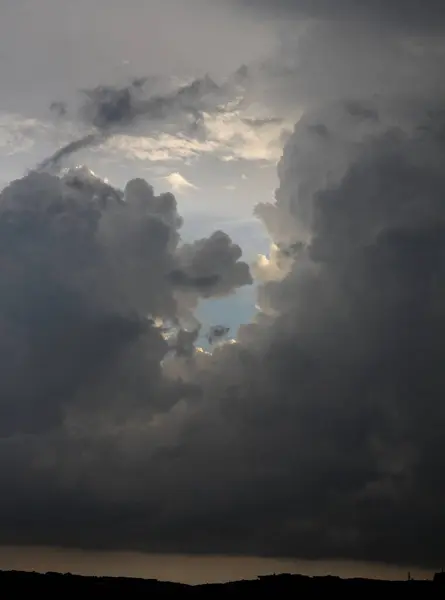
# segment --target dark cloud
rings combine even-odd
[[[66,116],[67,112],[67,107],[66,103],[58,101],[55,101],[50,104],[50,111],[54,113],[57,117],[62,117]]]
[[[194,353],[195,349],[195,344],[198,338],[200,329],[199,326],[193,330],[189,331],[184,329],[179,329],[176,334],[173,338],[169,345],[171,350],[172,348],[178,357],[192,357]]]
[[[151,120],[162,120],[176,115],[180,113],[186,113],[197,118],[206,107],[214,108],[216,96],[221,100],[221,87],[208,76],[207,76],[163,94],[150,94],[150,90],[144,90],[145,79],[137,79],[132,81],[130,85],[125,87],[101,86],[83,92],[86,98],[81,107],[81,114],[86,121],[101,130],[116,126],[128,125],[140,117]]]
[[[372,107],[368,107],[364,104],[356,101],[346,102],[345,107],[349,114],[360,119],[365,119],[378,120],[378,113],[376,109]]]
[[[301,249],[284,281],[266,284],[260,295],[261,307],[272,316],[240,330],[238,344],[227,346],[203,364],[200,376],[209,398],[215,399],[224,419],[211,439],[196,430],[182,452],[190,452],[201,469],[189,476],[190,488],[204,478],[207,484],[198,507],[187,506],[190,531],[195,531],[195,548],[297,556],[357,558],[433,565],[443,560],[440,538],[445,516],[441,502],[444,489],[437,475],[443,467],[440,447],[445,415],[441,400],[445,383],[440,365],[442,349],[444,256],[445,246],[444,180],[441,166],[444,156],[443,140],[435,134],[384,129],[362,139],[359,124],[347,110],[335,108],[313,117],[317,120],[342,122],[342,128],[334,133],[334,142],[322,140],[314,153],[307,146],[307,119],[301,121],[287,146],[280,168],[281,180],[276,207],[286,222],[304,220],[310,233],[310,244]],[[206,461],[211,461],[212,471],[206,469],[197,453],[199,447],[206,447]],[[269,224],[274,239],[279,241],[282,233],[275,221]],[[348,157],[346,163],[335,165],[337,151]],[[329,181],[325,172],[336,167]],[[206,531],[199,540],[196,531]]]
[[[277,50],[260,61],[242,66],[233,77],[244,90],[244,102],[263,103],[269,107],[269,114],[295,120],[304,112],[334,102],[347,102],[357,119],[377,119],[376,103],[392,100],[394,104],[394,119],[399,111],[407,110],[406,103],[419,101],[425,105],[434,98],[442,98],[445,92],[441,77],[445,47],[442,30],[445,25],[445,10],[440,2],[383,2],[346,0],[338,2],[301,0],[276,2],[240,0],[233,0],[231,4],[234,14],[245,11],[252,16],[261,16],[269,26],[279,26]],[[271,15],[281,16],[278,22],[270,19]]]
[[[186,289],[190,287],[195,288],[212,288],[217,284],[219,280],[219,276],[215,275],[211,275],[197,276],[194,277],[189,275],[184,271],[180,269],[175,269],[169,273],[169,278],[174,285],[185,288]]]
[[[104,141],[105,137],[103,135],[95,133],[90,133],[67,144],[41,162],[36,168],[37,171],[49,171],[59,169],[64,159],[81,150],[87,148],[97,145]]]
[[[125,387],[125,378],[132,376],[133,381],[126,393],[128,398],[152,393],[160,377],[160,363],[168,349],[161,333],[147,317],[176,320],[181,312],[181,301],[176,295],[176,282],[169,280],[168,274],[180,264],[179,228],[182,222],[176,211],[176,201],[171,194],[155,195],[152,188],[143,180],[131,180],[122,193],[101,181],[85,169],[76,169],[59,177],[33,172],[3,190],[0,197],[0,226],[1,296],[0,307],[2,371],[1,396],[1,428],[3,436],[18,431],[30,432],[51,429],[63,421],[70,406],[84,403],[83,397],[94,403],[108,402],[104,392],[113,382],[117,389]],[[228,254],[224,285],[227,293],[238,285],[238,264],[232,253],[229,240],[221,251],[221,260]],[[188,280],[188,307],[192,296],[196,300],[203,294],[199,280]],[[205,261],[206,246],[199,249],[199,261]],[[136,348],[146,358],[130,359]],[[207,288],[204,295],[208,298],[213,293]]]
[[[207,339],[209,344],[213,344],[215,341],[223,339],[230,331],[230,327],[222,325],[213,325],[209,330],[207,334]]]
[[[0,197],[0,393],[1,403],[0,474],[6,493],[0,499],[0,542],[176,552],[200,552],[372,560],[437,567],[445,558],[441,543],[445,526],[443,469],[445,417],[442,332],[445,326],[445,233],[444,118],[441,74],[443,43],[423,33],[434,17],[441,27],[440,4],[424,3],[431,11],[421,16],[416,3],[404,3],[399,30],[391,11],[400,3],[339,2],[300,3],[299,7],[316,20],[294,37],[284,37],[279,54],[258,65],[239,68],[228,87],[243,87],[243,107],[254,97],[299,118],[278,166],[279,183],[273,204],[259,204],[254,213],[262,220],[273,243],[269,257],[258,260],[258,312],[253,322],[240,327],[235,344],[222,340],[209,353],[196,348],[201,330],[194,313],[199,300],[222,296],[253,280],[239,248],[223,231],[189,244],[180,244],[181,221],[172,194],[157,196],[146,182],[137,178],[118,191],[85,171],[71,171],[59,177],[35,172],[5,188]],[[156,99],[143,96],[143,82],[123,89],[98,87],[88,94],[83,118],[102,135],[146,116],[163,119],[180,112],[193,119],[219,96],[210,80]],[[406,24],[422,33],[422,43],[407,34]],[[390,23],[381,29],[368,24]]]
[[[240,329],[237,344],[218,344],[211,355],[194,349],[200,328],[180,327],[170,343],[144,313],[176,321],[179,301],[187,302],[188,290],[175,297],[165,275],[180,268],[195,277],[219,273],[215,294],[241,283],[233,271],[241,253],[222,232],[188,246],[177,246],[176,215],[173,197],[158,198],[142,180],[132,181],[122,195],[99,194],[88,203],[67,188],[67,180],[34,173],[2,192],[2,224],[4,238],[1,300],[3,376],[3,432],[0,471],[8,492],[0,502],[1,540],[5,543],[38,543],[175,552],[221,552],[321,558],[336,557],[435,566],[444,559],[441,541],[445,518],[443,503],[443,430],[445,425],[442,332],[444,325],[445,238],[443,117],[440,112],[419,113],[415,126],[386,125],[385,107],[379,107],[379,119],[359,119],[342,103],[303,117],[287,144],[279,167],[280,183],[272,213],[259,209],[270,235],[289,261],[281,277],[260,285],[258,319]],[[314,136],[310,126],[325,122],[330,136]],[[63,417],[47,419],[55,405]],[[108,208],[98,210],[99,197],[107,198]]]
[[[445,9],[442,0],[339,0],[335,3],[328,0],[231,0],[236,4],[258,11],[265,11],[279,17],[288,17],[294,15],[301,18],[311,18],[338,21],[364,22],[368,25],[375,24],[381,27],[389,26],[399,28],[407,28],[411,30],[422,30],[426,28],[434,30],[441,30],[445,25]]]
[[[217,231],[207,238],[201,239],[189,244],[185,244],[178,250],[178,260],[182,268],[181,272],[186,282],[193,282],[202,289],[202,294],[209,297],[225,295],[235,288],[252,283],[250,272],[247,264],[239,261],[242,255],[242,251],[239,245],[233,243],[228,235],[221,231]]]

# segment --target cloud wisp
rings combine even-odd
[[[183,114],[198,119],[207,96],[220,92],[219,86],[208,77],[192,81],[192,82],[164,95],[155,95],[147,98],[143,96],[142,89],[147,80],[143,79],[134,79],[130,85],[122,87],[102,86],[83,91],[83,100],[79,110],[81,118],[86,125],[94,128],[94,131],[75,140],[70,142],[42,162],[36,169],[42,171],[59,167],[61,161],[82,149],[103,143],[120,128],[128,127],[139,120],[160,121]],[[56,111],[59,116],[65,116],[67,111],[66,104],[58,101],[52,103],[51,108]]]
[[[90,147],[105,145],[107,151],[122,153],[129,157],[153,161],[190,158],[202,154],[212,153],[223,159],[227,157],[246,160],[276,162],[280,156],[282,131],[290,126],[290,122],[276,117],[264,116],[267,107],[252,115],[251,102],[244,102],[243,95],[249,80],[241,78],[237,71],[219,85],[207,76],[161,93],[150,93],[150,80],[137,79],[125,86],[99,86],[82,92],[80,105],[72,113],[66,103],[58,101],[51,104],[51,112],[61,119],[74,118],[87,132],[68,142],[38,165],[36,170],[57,172],[71,155]]]

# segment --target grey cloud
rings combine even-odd
[[[375,108],[366,106],[367,105],[362,103],[355,101],[345,103],[345,107],[348,112],[353,116],[361,119],[365,119],[378,120],[378,112]]]
[[[148,4],[142,0],[129,0],[125,6],[116,0],[99,0],[93,5],[87,0],[80,0],[74,5],[68,0],[40,0],[38,6],[25,1],[4,7],[0,29],[0,54],[6,58],[2,63],[3,83],[0,95],[1,107],[32,116],[42,116],[42,112],[52,99],[72,99],[77,89],[94,88],[99,83],[112,84],[135,75],[192,77],[196,78],[207,72],[216,77],[224,77],[239,65],[240,61],[249,61],[265,51],[273,42],[272,36],[252,19],[235,15],[222,3],[214,4],[205,0],[151,0]],[[230,44],[226,41],[230,30]]]
[[[5,328],[2,345],[4,375],[2,379],[2,429],[4,434],[23,428],[34,430],[55,426],[62,419],[67,406],[81,389],[104,375],[121,356],[123,350],[141,336],[146,340],[155,339],[157,335],[145,320],[143,312],[136,310],[144,303],[146,312],[156,312],[158,299],[163,307],[174,306],[170,291],[165,286],[151,294],[144,293],[144,282],[126,290],[126,298],[118,298],[119,261],[116,235],[103,230],[108,226],[106,214],[121,210],[116,197],[109,195],[109,187],[85,173],[85,186],[74,185],[70,174],[61,179],[45,174],[33,173],[13,183],[1,193],[0,222],[2,245],[2,282],[1,318]],[[136,218],[146,221],[139,231],[133,230],[133,235],[151,233],[155,242],[145,243],[148,258],[156,256],[161,274],[157,276],[139,264],[140,279],[152,275],[151,285],[162,282],[162,265],[170,262],[163,226],[147,211],[139,210]],[[76,176],[77,181],[83,177],[80,171]],[[137,248],[126,248],[128,254]],[[115,261],[108,260],[113,255],[117,256]]]
[[[283,121],[283,119],[276,117],[270,117],[268,118],[261,118],[263,119],[255,118],[243,118],[242,121],[253,128],[260,128],[272,124],[281,124]]]
[[[179,243],[180,220],[173,195],[156,196],[146,182],[134,179],[121,193],[83,172],[56,177],[35,172],[3,191],[0,201],[0,296],[2,416],[0,471],[7,493],[0,498],[0,540],[5,543],[41,543],[85,547],[375,560],[435,567],[445,559],[441,542],[445,526],[443,469],[444,389],[443,361],[445,224],[444,125],[441,88],[442,44],[432,38],[419,47],[406,34],[407,17],[379,33],[347,2],[354,20],[353,27],[340,11],[336,20],[321,18],[295,39],[285,39],[278,57],[239,70],[233,80],[246,89],[245,103],[257,95],[287,113],[304,113],[287,142],[278,168],[279,184],[273,204],[259,205],[256,210],[273,241],[278,275],[258,286],[258,315],[238,331],[236,343],[215,345],[212,354],[197,349],[200,330],[193,313],[200,298],[220,296],[252,280],[239,248],[221,231],[187,246]],[[381,22],[393,9],[374,2],[373,23]],[[170,323],[177,334],[170,339],[159,322]],[[332,12],[310,12],[311,16],[332,17]],[[332,11],[327,2],[318,4],[319,11]]]
[[[303,119],[288,142],[282,159],[275,208],[282,218],[265,223],[277,244],[283,238],[279,223],[290,225],[302,218],[310,239],[299,247],[287,276],[260,287],[259,303],[265,312],[239,332],[237,343],[218,346],[211,355],[192,351],[197,331],[183,331],[178,337],[179,356],[166,360],[156,388],[145,387],[153,412],[126,400],[116,424],[109,409],[100,421],[93,420],[94,409],[71,410],[69,422],[57,434],[28,441],[15,437],[2,442],[10,457],[2,459],[15,506],[2,499],[2,539],[95,547],[134,548],[158,551],[249,553],[316,558],[340,557],[434,566],[444,560],[440,534],[444,523],[442,468],[444,415],[442,353],[445,233],[442,121],[437,114],[434,127],[405,129],[382,126],[384,119],[372,120],[370,132],[343,106],[337,105]],[[199,273],[211,262],[218,265],[219,259],[207,260],[215,244],[227,248],[227,242],[213,240],[190,247],[179,257],[198,255]],[[318,138],[314,148],[308,142],[310,123],[327,122],[333,134],[328,138]],[[27,507],[24,490],[34,489],[33,513],[26,524],[16,522],[17,506]],[[11,464],[27,475],[21,488],[13,481]],[[127,364],[146,356],[144,346],[139,346]]]
[[[433,30],[441,30],[445,25],[445,9],[441,0],[340,0],[334,3],[326,0],[233,0],[238,4],[259,12],[263,10],[267,13],[280,17],[296,16],[306,18],[326,19],[332,21],[354,21],[365,22],[368,26],[374,23],[381,27],[387,25],[397,28],[405,28],[411,30],[423,30],[427,28]]]
[[[57,117],[62,117],[66,116],[67,112],[67,106],[65,102],[57,101],[55,101],[50,104],[50,111],[54,113]]]
[[[143,180],[133,179],[122,192],[101,181],[86,169],[75,169],[58,177],[45,173],[32,172],[24,178],[11,183],[0,195],[0,259],[2,264],[0,314],[2,334],[1,433],[7,436],[15,432],[48,431],[61,424],[70,412],[107,410],[118,415],[122,409],[118,402],[121,393],[135,407],[151,394],[153,403],[160,406],[169,394],[169,386],[162,382],[160,363],[169,349],[160,331],[148,317],[177,321],[181,311],[181,299],[176,296],[176,284],[168,279],[168,274],[182,263],[179,231],[182,221],[177,213],[175,198],[170,194],[155,195],[153,189]],[[219,258],[228,253],[231,268],[236,272],[239,266],[228,241]],[[203,293],[197,281],[190,281],[189,290],[197,299]],[[227,269],[226,292],[240,284],[238,277],[231,278]],[[199,248],[199,261],[205,261],[206,248]],[[212,291],[206,288],[205,297],[212,296]]]
[[[195,79],[190,83],[168,93],[145,96],[143,89],[149,78],[136,78],[127,86],[122,87],[108,86],[99,86],[83,91],[84,98],[78,111],[86,126],[93,127],[93,131],[65,145],[43,161],[35,168],[40,171],[59,169],[62,161],[80,150],[101,144],[118,131],[127,128],[143,119],[158,122],[183,116],[192,118],[189,128],[194,129],[200,120],[204,109],[215,111],[218,102],[222,101],[221,88],[208,76],[201,79]],[[67,103],[60,101],[53,101],[49,109],[60,117],[67,115]]]
[[[183,329],[179,329],[171,344],[170,343],[170,348],[174,350],[177,356],[182,357],[192,357],[194,353],[195,349],[195,344],[198,338],[200,329],[196,327],[196,329],[190,331]]]
[[[54,169],[58,169],[64,159],[81,150],[87,148],[100,144],[104,140],[104,136],[96,133],[90,133],[65,145],[40,163],[36,168],[37,171],[50,171]]]
[[[181,274],[184,282],[195,282],[204,297],[221,296],[231,292],[235,288],[252,283],[251,275],[247,264],[239,260],[242,255],[242,250],[238,245],[233,243],[228,235],[221,231],[216,231],[210,236],[190,244],[184,244],[178,251],[178,261],[182,268]]]
[[[326,137],[329,136],[329,130],[324,124],[320,123],[318,124],[308,125],[308,130],[322,137]]]
[[[445,416],[442,405],[444,382],[441,367],[443,312],[443,260],[445,248],[443,142],[437,134],[443,125],[437,116],[435,132],[382,129],[373,121],[374,132],[363,137],[359,122],[344,108],[336,106],[302,121],[289,141],[280,168],[281,178],[276,207],[287,224],[302,216],[311,234],[309,246],[301,248],[288,275],[280,282],[265,285],[260,296],[261,306],[274,309],[276,317],[263,316],[239,332],[238,343],[218,349],[211,357],[197,358],[198,372],[192,378],[201,382],[208,404],[190,418],[189,437],[183,439],[175,459],[163,457],[164,464],[176,464],[183,475],[175,483],[187,490],[161,514],[153,530],[160,533],[157,549],[179,547],[184,550],[239,552],[319,558],[340,557],[434,566],[444,560],[440,542],[445,517],[441,501],[443,485],[437,475],[443,467],[442,434]],[[317,153],[307,146],[307,126],[311,120],[343,123],[332,140],[322,140]],[[330,182],[325,173],[335,162],[337,151],[347,158]],[[281,233],[274,222],[271,234],[279,242]]]
[[[378,131],[356,143],[353,134],[359,127],[345,109],[335,140],[320,140],[319,152],[311,155],[307,145],[307,118],[300,123],[288,144],[280,167],[281,181],[275,209],[291,220],[303,219],[311,233],[310,247],[296,258],[293,269],[281,283],[266,284],[259,298],[278,314],[264,340],[262,327],[255,329],[250,344],[253,371],[263,362],[268,369],[255,379],[252,371],[245,385],[257,385],[255,420],[247,430],[246,436],[266,435],[269,447],[276,447],[277,471],[287,483],[280,487],[280,498],[265,500],[265,511],[275,507],[276,520],[261,514],[261,522],[269,523],[278,542],[273,552],[319,557],[336,556],[432,565],[444,559],[439,540],[445,518],[440,503],[443,484],[432,475],[443,469],[439,439],[444,417],[441,398],[444,382],[439,368],[443,314],[441,309],[445,228],[443,199],[445,183],[440,165],[444,157],[443,141],[431,132]],[[326,160],[337,151],[348,156],[348,162],[338,166],[337,178],[326,181],[324,173],[335,164]],[[251,399],[247,394],[233,400],[232,415],[248,409]],[[280,229],[275,221],[269,223],[274,239],[280,240]],[[316,116],[318,121],[332,119],[333,109]],[[437,116],[436,131],[441,131],[442,123]],[[243,395],[243,383],[234,393]],[[284,423],[290,421],[288,437]]]
[[[215,325],[210,328],[210,329],[207,335],[208,343],[213,344],[216,340],[220,340],[224,338],[229,332],[231,328],[223,325]]]
[[[176,269],[169,273],[169,277],[173,284],[179,287],[184,288],[210,288],[216,285],[219,280],[219,276],[210,274],[205,276],[196,276],[194,277],[189,275],[184,271],[180,269]]]
[[[140,88],[131,86],[119,89],[111,87],[98,87],[92,90],[87,90],[83,93],[88,98],[83,108],[85,119],[92,122],[92,124],[99,128],[105,128],[117,124],[124,124],[132,120],[132,115],[134,110],[133,105],[134,101],[132,92]]]
[[[426,104],[436,97],[442,97],[444,90],[441,76],[445,46],[442,34],[434,34],[433,27],[441,27],[445,22],[443,18],[431,18],[431,27],[421,25],[421,18],[411,20],[416,29],[412,31],[406,29],[404,19],[410,13],[405,3],[344,2],[339,4],[331,2],[322,3],[295,1],[295,10],[290,10],[291,3],[251,3],[252,14],[261,13],[261,6],[267,9],[264,14],[270,14],[281,9],[288,16],[300,14],[297,8],[310,18],[294,20],[290,18],[280,22],[277,50],[260,60],[243,66],[235,77],[244,90],[244,102],[264,103],[272,114],[296,120],[302,113],[333,102],[347,101],[357,118],[365,118],[364,108],[368,119],[377,117],[375,103],[393,98],[396,113],[400,108],[401,100]],[[400,17],[391,22],[389,15],[395,6]],[[424,13],[429,20],[431,13],[426,2]],[[232,3],[238,7],[245,5],[242,1]],[[440,8],[442,16],[445,11]]]
[[[205,78],[197,79],[166,94],[144,94],[144,80],[140,79],[134,80],[130,86],[120,88],[109,86],[100,86],[90,90],[85,90],[86,101],[81,107],[81,113],[86,121],[102,130],[110,127],[130,124],[140,117],[152,120],[161,120],[173,117],[178,113],[188,113],[198,118],[202,110],[215,104],[216,96],[221,100],[221,88],[207,75]]]

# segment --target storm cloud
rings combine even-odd
[[[0,195],[0,307],[1,403],[0,474],[7,493],[0,498],[0,542],[7,544],[43,544],[93,548],[352,559],[435,567],[443,562],[445,426],[443,353],[445,322],[445,122],[442,83],[436,79],[443,61],[443,44],[424,32],[442,27],[442,10],[438,3],[405,3],[400,25],[392,15],[397,3],[338,3],[318,2],[275,3],[311,17],[311,23],[293,39],[286,28],[279,52],[268,60],[240,69],[235,79],[245,87],[244,103],[256,95],[279,115],[299,117],[283,148],[274,202],[258,204],[255,210],[272,240],[270,255],[260,257],[251,272],[242,260],[242,249],[221,230],[187,245],[180,240],[181,220],[172,194],[157,195],[146,181],[136,178],[119,191],[84,169],[55,175],[33,172],[6,187]],[[194,312],[199,301],[226,295],[253,280],[258,284],[257,313],[253,321],[240,327],[235,340],[221,340],[209,351],[198,347],[200,324]],[[125,94],[93,89],[88,123],[99,129],[138,113]],[[376,36],[380,20],[389,26]],[[415,31],[422,39],[420,46],[410,35]],[[166,106],[178,108],[176,95]]]
[[[86,397],[91,389],[108,379],[125,378],[125,368],[136,369],[135,362],[126,366],[125,354],[138,346],[145,358],[140,375],[147,386],[140,397],[150,394],[160,376],[160,362],[168,348],[153,319],[180,321],[181,301],[176,295],[176,282],[169,277],[170,272],[182,265],[178,254],[181,250],[179,231],[182,221],[177,212],[175,199],[171,194],[155,195],[152,188],[143,180],[130,180],[124,191],[116,190],[85,169],[75,169],[57,177],[44,173],[33,172],[4,189],[0,196],[1,280],[2,364],[1,421],[3,433],[40,430],[57,425],[78,394]],[[221,261],[225,260],[224,291],[228,293],[239,285],[251,283],[247,265],[237,262],[241,252],[234,259],[229,240],[219,248]],[[188,281],[187,310],[203,293],[198,281],[204,275],[205,253],[213,251],[211,238],[208,246],[201,246],[195,272],[196,280]],[[238,275],[239,267],[245,275],[243,280]],[[205,297],[211,296],[212,291],[206,288]],[[194,252],[188,250],[192,261]]]
[[[123,194],[83,175],[81,192],[69,179],[35,173],[2,192],[2,239],[14,228],[13,243],[3,247],[2,294],[3,417],[2,472],[10,492],[2,501],[2,541],[156,550],[355,558],[431,566],[443,559],[439,534],[444,522],[442,471],[445,381],[441,364],[443,351],[445,239],[443,113],[420,113],[410,128],[381,126],[384,119],[370,119],[367,131],[345,103],[302,118],[287,144],[279,166],[280,182],[275,202],[262,217],[275,243],[288,242],[291,229],[297,245],[302,223],[305,234],[282,277],[260,285],[258,318],[239,330],[237,343],[218,345],[211,355],[193,348],[198,336],[193,331],[178,333],[175,355],[165,360],[169,348],[155,322],[143,315],[174,319],[177,311],[170,270],[193,265],[193,274],[208,274],[211,264],[229,288],[247,281],[225,275],[237,265],[240,253],[222,233],[190,246],[177,246],[178,219],[173,196],[157,197],[143,181],[130,182]],[[17,506],[25,508],[32,492],[34,501],[27,521],[18,518]],[[323,122],[330,136],[318,136],[310,126]],[[89,184],[96,194],[85,195]]]
[[[343,21],[360,22],[381,27],[391,27],[402,28],[408,31],[428,30],[429,33],[440,31],[445,27],[445,9],[441,0],[339,0],[334,3],[327,0],[230,0],[251,9],[257,11],[264,11],[271,16],[284,16],[288,18],[293,15],[300,18],[320,19],[335,22]]]

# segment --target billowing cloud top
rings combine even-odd
[[[222,296],[252,281],[249,267],[241,261],[241,249],[222,230],[189,244],[182,244],[176,202],[172,194],[157,195],[145,181],[137,178],[118,191],[86,170],[67,171],[57,176],[39,171],[11,183],[0,195],[0,425],[0,476],[7,493],[0,496],[0,542],[184,552],[201,552],[374,560],[433,567],[444,562],[444,409],[443,331],[445,327],[445,156],[442,69],[443,41],[425,33],[434,16],[438,28],[443,21],[441,4],[412,2],[351,2],[335,2],[303,2],[291,3],[315,19],[284,40],[277,57],[239,70],[231,81],[244,86],[243,103],[259,97],[284,113],[301,115],[286,143],[278,168],[279,183],[274,202],[255,207],[272,240],[271,254],[260,258],[252,271],[258,278],[258,311],[254,321],[241,327],[233,344],[222,340],[209,352],[196,347],[200,327],[194,312],[199,299]],[[140,101],[138,85],[129,102],[125,91],[93,90],[87,120],[101,137],[133,114]],[[199,114],[192,124],[199,138],[208,107],[199,84],[190,97]],[[368,25],[390,20],[395,6],[401,8],[401,33]],[[178,103],[177,92],[163,107],[189,110],[189,91]],[[242,123],[257,131],[271,124],[267,117],[253,122],[244,114]],[[220,126],[217,106],[211,103],[215,129]]]
[[[443,407],[442,330],[445,325],[443,272],[445,243],[443,113],[420,111],[410,123],[392,125],[383,105],[371,110],[344,103],[302,118],[288,142],[279,168],[280,182],[275,204],[259,211],[287,267],[260,287],[258,320],[241,328],[237,343],[217,345],[212,355],[195,349],[196,333],[182,330],[171,347],[154,317],[173,322],[193,313],[194,297],[227,292],[251,280],[247,268],[239,263],[240,251],[221,231],[192,245],[178,246],[179,219],[173,195],[156,196],[143,180],[134,180],[121,193],[82,170],[57,177],[35,172],[5,188],[0,199],[1,262],[2,447],[0,469],[8,493],[0,500],[1,541],[176,551],[238,552],[313,557],[348,557],[433,565],[443,557],[440,534],[444,518],[443,497]]]
[[[123,192],[115,189],[84,169],[74,169],[58,177],[43,173],[33,172],[4,189],[0,196],[1,290],[0,310],[2,329],[1,351],[3,358],[1,425],[4,434],[14,431],[36,431],[57,425],[65,417],[71,403],[88,394],[88,390],[104,377],[115,377],[126,351],[138,344],[149,362],[143,377],[151,390],[159,376],[159,364],[168,349],[163,338],[150,318],[158,318],[180,324],[181,302],[175,293],[179,284],[170,276],[174,269],[182,269],[185,246],[178,245],[181,220],[177,212],[175,198],[172,194],[155,195],[152,188],[142,179],[130,181]],[[212,272],[213,238],[208,238],[197,248],[187,247],[187,254],[193,265],[193,277],[187,278],[187,311],[191,310],[201,295],[208,297],[216,290],[228,293],[237,286],[251,282],[247,265],[238,261],[242,252],[233,253],[230,239],[216,246],[221,263]],[[202,288],[199,282],[209,275],[213,277],[211,284]]]

